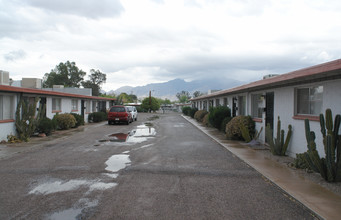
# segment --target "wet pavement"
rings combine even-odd
[[[313,211],[322,218],[327,219],[341,219],[341,197],[327,189],[315,183],[310,181],[294,172],[293,170],[271,159],[264,157],[264,155],[244,144],[236,141],[230,141],[226,139],[222,133],[213,128],[210,128],[203,126],[194,119],[184,116],[184,118],[235,155],[262,174],[267,178],[300,202]]]
[[[178,114],[169,114],[153,116],[153,114],[139,114],[139,121],[126,125],[109,125],[102,123],[88,125],[76,131],[66,132],[57,139],[47,138],[43,141],[35,140],[30,143],[13,145],[10,154],[3,153],[0,159],[0,219],[251,219],[313,219],[317,217],[312,212],[276,186],[270,183],[266,178],[195,128]],[[9,149],[5,147],[3,152]]]

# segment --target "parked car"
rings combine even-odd
[[[109,125],[112,124],[123,122],[126,124],[128,124],[133,121],[132,116],[127,107],[121,105],[117,105],[111,107],[108,113],[108,123]]]
[[[125,106],[127,107],[129,112],[131,113],[133,121],[137,121],[137,118],[138,114],[137,110],[135,106]]]

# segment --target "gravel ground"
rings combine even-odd
[[[264,147],[258,147],[254,149],[264,154],[265,157],[278,162],[287,166],[291,169],[296,171],[297,173],[298,174],[311,181],[323,187],[328,189],[338,195],[341,196],[341,182],[335,183],[330,183],[326,181],[321,177],[319,173],[311,172],[304,169],[300,169],[296,168],[293,166],[294,160],[294,158],[287,156],[276,156],[271,154],[270,150],[263,146]]]

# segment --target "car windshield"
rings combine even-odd
[[[112,107],[110,110],[110,112],[125,112],[125,108],[123,107]]]
[[[132,107],[127,107],[128,111],[133,111]]]

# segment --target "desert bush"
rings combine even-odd
[[[231,112],[230,108],[229,108],[225,106],[217,106],[219,107],[214,107],[210,109],[209,121],[212,126],[218,129],[221,129],[221,124],[224,119],[224,118],[229,117],[231,116]]]
[[[221,132],[222,130],[225,134],[226,130],[226,125],[231,121],[232,117],[226,117],[226,119],[225,117],[221,123],[220,130]]]
[[[47,136],[51,134],[54,129],[55,131],[55,126],[53,121],[51,119],[44,117],[46,118],[42,118],[39,123],[37,127],[38,132],[41,133],[45,133]]]
[[[207,113],[204,117],[202,121],[204,126],[210,127],[211,126],[209,120],[209,114],[211,113]]]
[[[191,108],[192,107],[186,106],[182,108],[182,113],[187,116],[191,115],[190,114]]]
[[[202,122],[204,117],[208,112],[205,110],[199,110],[195,113],[194,117],[198,122]]]
[[[68,113],[65,113],[61,114],[55,115],[55,119],[57,123],[57,127],[62,130],[66,130],[75,126],[76,122],[76,120],[74,116]]]
[[[88,116],[88,121],[91,122],[99,122],[107,120],[107,113],[103,112],[92,112],[94,113],[90,113]]]
[[[192,118],[194,118],[195,113],[199,110],[196,108],[191,108],[189,111],[189,116]]]
[[[230,122],[226,124],[226,136],[228,139],[239,140],[244,140],[243,136],[242,135],[241,126],[239,125],[243,124],[244,127],[248,129],[250,135],[253,136],[254,136],[255,132],[255,123],[252,119],[251,116],[237,116],[233,118],[232,118]]]
[[[81,115],[75,113],[71,113],[71,115],[73,115],[75,117],[76,121],[76,123],[74,127],[76,128],[82,125],[84,125],[84,117]]]

